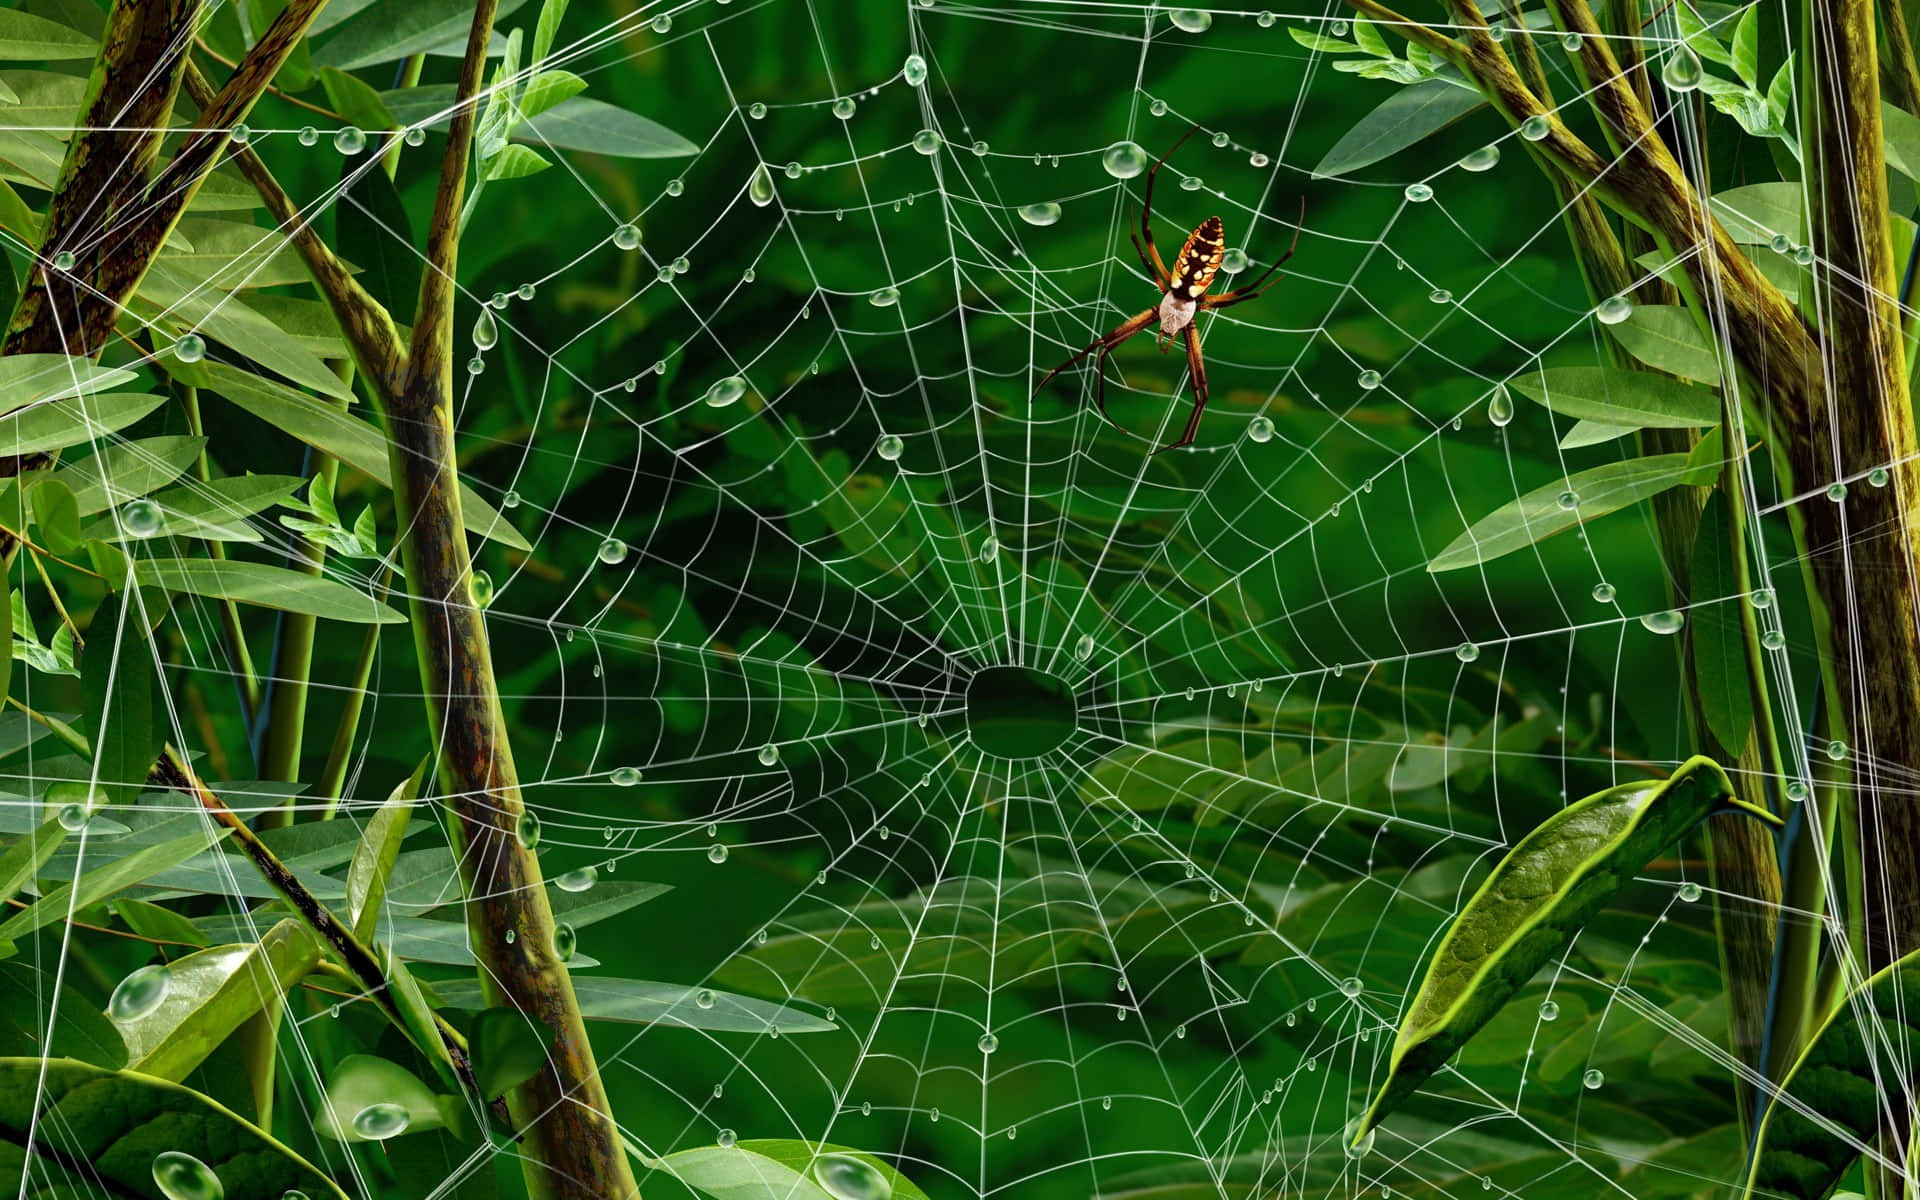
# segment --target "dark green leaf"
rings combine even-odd
[[[64,884],[45,893],[38,901],[15,913],[0,926],[0,939],[16,940],[47,925],[67,920],[72,912],[105,899],[191,859],[224,836],[224,829],[187,835],[120,856],[107,858],[104,864],[85,872],[76,883]]]
[[[92,723],[86,732],[94,752],[95,779],[109,803],[128,804],[140,793],[161,749],[163,737],[155,716],[155,677],[154,650],[134,613],[125,608],[126,593],[110,594],[100,606],[91,625],[82,662],[83,706]]]
[[[37,876],[39,871],[58,850],[67,837],[67,831],[55,817],[14,840],[0,856],[0,906],[10,901]]]
[[[1437,78],[1410,86],[1398,91],[1352,127],[1325,155],[1312,171],[1316,177],[1334,177],[1348,174],[1384,159],[1423,140],[1486,104],[1484,98],[1476,91]]]
[[[461,0],[377,0],[356,10],[311,50],[314,65],[348,71],[401,59],[417,53],[435,52],[450,42],[464,42],[472,17],[472,5]],[[504,18],[519,8],[523,0],[501,0],[496,17]]]
[[[1719,354],[1700,332],[1689,312],[1680,306],[1638,305],[1624,322],[1606,327],[1613,337],[1634,357],[1647,365],[1685,379],[1717,386],[1721,378]]]
[[[1686,455],[1668,454],[1613,462],[1573,474],[1561,483],[1549,484],[1523,496],[1478,521],[1442,550],[1428,565],[1429,572],[1455,570],[1502,557],[1578,525],[1613,512],[1681,484],[1707,483],[1718,472],[1689,467]],[[1570,492],[1573,499],[1571,505],[1562,502]]]
[[[484,1097],[493,1101],[535,1074],[546,1064],[548,1047],[553,1041],[553,1030],[535,1019],[509,1007],[490,1007],[476,1014],[468,1031],[474,1077]]]
[[[1737,753],[1744,747],[1755,720],[1740,610],[1748,603],[1738,587],[1734,571],[1732,532],[1724,493],[1717,489],[1710,493],[1701,515],[1692,555],[1690,641],[1702,711],[1709,728],[1729,753]]]
[[[584,1017],[593,1020],[762,1035],[773,1027],[784,1035],[835,1030],[836,1024],[791,1007],[715,989],[631,979],[608,978],[579,974],[572,981]],[[468,979],[436,983],[435,990],[445,1004],[462,1008],[479,1008],[484,1002],[478,981]]]
[[[363,269],[358,281],[373,298],[392,313],[410,313],[417,301],[422,267],[420,256],[414,245],[411,221],[392,180],[381,170],[363,170],[357,159],[349,158],[342,163],[343,190],[336,205],[336,249]]]
[[[170,909],[160,905],[124,897],[114,902],[114,908],[129,930],[142,937],[161,942],[174,942],[204,948],[209,944],[208,940],[190,920]]]
[[[539,148],[586,151],[616,157],[644,158],[687,157],[699,152],[696,145],[651,120],[585,96],[574,96],[541,115],[521,123],[511,135],[512,140]],[[431,85],[382,93],[388,107],[405,125],[430,123],[431,127],[445,128],[455,97],[453,85]]]
[[[1720,419],[1720,400],[1712,391],[1649,372],[1606,367],[1560,367],[1515,377],[1512,387],[1550,409],[1567,416],[1625,428],[1697,428],[1716,424]]]
[[[834,1200],[845,1194],[891,1195],[894,1200],[928,1200],[926,1193],[882,1160],[868,1153],[834,1145],[792,1140],[746,1140],[727,1148],[711,1147],[676,1152],[658,1160],[645,1160],[687,1185],[717,1200],[762,1200],[766,1197],[779,1197],[783,1200]],[[828,1191],[818,1180],[815,1167],[825,1155],[853,1159],[880,1177],[872,1185]]]
[[[53,974],[22,962],[0,964],[0,991],[10,1012],[29,1014],[17,1032],[9,1028],[0,1038],[10,1054],[67,1058],[112,1070],[126,1066],[127,1050],[116,1028],[103,1012],[69,985],[57,986]],[[44,1043],[48,1014],[54,1022],[51,1043]]]
[[[1706,816],[1737,804],[1723,770],[1708,758],[1689,759],[1666,780],[1623,784],[1569,805],[1529,833],[1502,860],[1451,923],[1401,1017],[1384,1084],[1349,1136],[1356,1142],[1439,1069],[1543,966],[1570,947],[1588,920],[1659,853]]]
[[[151,558],[135,562],[135,575],[140,584],[215,599],[230,599],[242,603],[355,623],[392,623],[406,620],[403,614],[372,597],[336,580],[272,565],[232,559]]]
[[[30,1058],[0,1058],[0,1188],[18,1192],[30,1162],[34,1186],[64,1195],[97,1195],[103,1185],[129,1196],[158,1196],[153,1183],[154,1158],[166,1150],[192,1155],[216,1174],[228,1198],[279,1197],[293,1189],[317,1200],[348,1200],[329,1177],[251,1124],[198,1092],[133,1072],[105,1070],[76,1062]],[[29,1159],[28,1130],[35,1136]]]

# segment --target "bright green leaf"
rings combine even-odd
[[[96,40],[54,21],[15,9],[0,10],[0,60],[45,62],[94,58],[98,50]]]
[[[372,939],[386,892],[388,878],[407,832],[411,814],[430,763],[430,759],[423,759],[410,776],[395,787],[387,799],[369,820],[351,862],[347,879],[348,920],[356,937],[364,942]]]
[[[346,1057],[333,1066],[325,1082],[326,1094],[320,1113],[315,1115],[315,1131],[338,1142],[360,1142],[371,1140],[355,1129],[357,1117],[364,1123],[383,1113],[368,1111],[378,1105],[393,1105],[406,1114],[405,1133],[416,1133],[439,1127],[445,1123],[433,1092],[411,1072],[396,1063],[370,1055],[358,1054]]]
[[[348,71],[403,59],[417,53],[434,52],[453,40],[464,43],[472,18],[472,5],[461,0],[377,0],[354,11],[312,49],[314,65]],[[523,0],[500,0],[496,17],[503,18],[518,10]]]
[[[67,920],[71,912],[111,897],[192,858],[223,837],[225,830],[212,830],[167,841],[107,860],[101,865],[84,873],[76,883],[64,884],[45,893],[39,900],[0,923],[0,939],[17,940],[45,926]]]
[[[512,140],[539,148],[586,151],[616,157],[644,158],[687,157],[699,152],[695,144],[650,120],[585,96],[576,96],[535,118],[522,122],[511,135]],[[453,85],[430,85],[381,93],[390,110],[405,124],[445,128],[455,97]]]
[[[467,1033],[475,1080],[485,1098],[493,1101],[537,1073],[547,1062],[547,1049],[554,1039],[553,1031],[537,1020],[511,1007],[490,1007],[476,1014]]]
[[[1721,402],[1714,392],[1654,373],[1606,367],[1559,367],[1516,377],[1510,386],[1561,415],[1629,428],[1701,428],[1720,421]]]
[[[708,1147],[677,1152],[660,1159],[645,1159],[646,1163],[670,1174],[680,1182],[718,1200],[763,1200],[767,1197],[779,1197],[783,1200],[835,1200],[846,1192],[890,1195],[895,1200],[928,1200],[926,1193],[877,1156],[839,1146],[792,1140],[755,1140],[741,1141],[731,1147]],[[825,1156],[852,1159],[879,1176],[872,1186],[829,1191],[816,1179],[815,1166]]]
[[[795,1008],[726,991],[668,983],[577,974],[572,981],[583,1015],[590,1020],[763,1035],[769,1028],[777,1028],[782,1035],[835,1031],[836,1024]],[[445,1004],[462,1008],[478,1008],[484,1003],[478,981],[468,979],[436,983],[435,990]]]
[[[273,565],[233,559],[155,558],[136,560],[135,577],[140,584],[213,599],[225,599],[284,611],[304,613],[327,619],[361,623],[392,623],[406,620],[403,614],[367,594],[333,579]]]

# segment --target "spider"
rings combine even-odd
[[[1224,229],[1219,216],[1209,216],[1187,239],[1170,273],[1158,253],[1151,229],[1151,207],[1156,171],[1200,126],[1196,122],[1148,171],[1139,234],[1128,231],[1137,252],[1163,297],[1158,304],[1135,315],[1047,373],[1035,390],[1036,395],[1058,374],[1098,350],[1096,400],[1102,416],[1112,421],[1104,406],[1105,362],[1113,349],[1158,322],[1156,341],[1164,354],[1176,338],[1184,338],[1195,402],[1182,437],[1154,453],[1192,444],[1209,396],[1201,347],[1194,321],[1198,312],[1216,310],[1257,298],[1269,287],[1280,267],[1293,256],[1300,235],[1298,222],[1290,249],[1251,284],[1218,294],[1206,294],[1225,256]],[[1300,215],[1304,220],[1304,196]]]

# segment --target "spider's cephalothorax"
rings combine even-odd
[[[1098,351],[1096,401],[1104,416],[1104,367],[1107,356],[1118,344],[1158,323],[1160,348],[1164,352],[1175,338],[1184,338],[1194,393],[1194,405],[1182,437],[1161,450],[1192,444],[1208,398],[1207,382],[1194,318],[1199,312],[1227,307],[1257,297],[1266,289],[1297,246],[1299,225],[1288,251],[1251,284],[1216,295],[1206,294],[1225,257],[1224,228],[1219,216],[1210,216],[1190,234],[1170,272],[1160,257],[1151,232],[1151,202],[1157,170],[1199,126],[1194,124],[1148,172],[1139,234],[1134,237],[1137,252],[1163,296],[1158,304],[1129,319],[1045,375],[1035,394],[1058,373]]]

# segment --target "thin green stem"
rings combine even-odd
[[[366,630],[348,687],[345,703],[336,725],[328,756],[316,784],[315,796],[326,803],[320,819],[331,819],[335,813],[349,765],[379,644],[380,625],[371,623]],[[372,590],[377,595],[384,595],[392,573],[391,565],[386,565]]]

